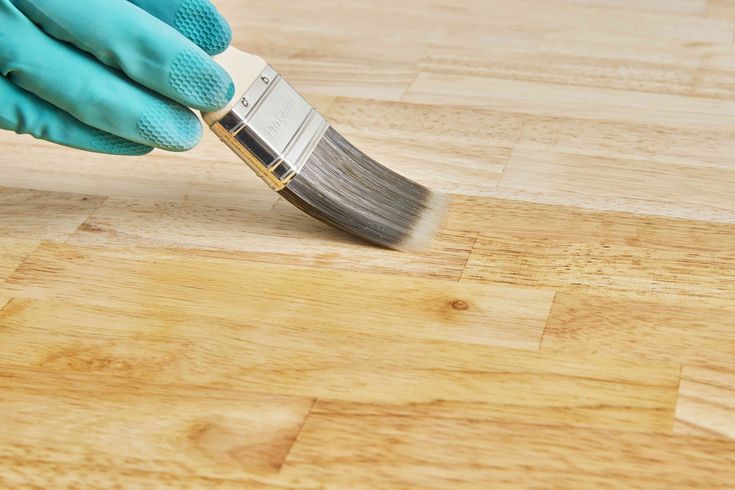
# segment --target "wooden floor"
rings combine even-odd
[[[236,46],[265,56],[358,146],[399,172],[453,196],[451,216],[431,251],[411,255],[373,248],[307,218],[270,191],[211,134],[190,154],[119,158],[72,151],[6,132],[0,139],[0,488],[450,489],[469,488],[734,488],[735,474],[735,0],[464,0],[257,2],[221,0],[217,3],[234,25]]]

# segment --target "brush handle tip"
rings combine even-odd
[[[211,127],[226,115],[239,100],[268,64],[263,59],[257,56],[250,54],[231,46],[222,53],[214,57],[214,60],[230,74],[235,86],[234,96],[226,106],[219,110],[211,112],[202,113],[202,117],[207,125]]]

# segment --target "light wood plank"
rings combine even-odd
[[[399,102],[376,102],[371,100],[338,98],[326,114],[338,130],[345,132],[351,140],[358,141],[367,153],[377,155],[387,164],[406,173],[415,172],[413,165],[393,155],[405,148],[433,145],[430,160],[447,168],[444,177],[432,177],[434,164],[426,163],[432,174],[411,173],[413,177],[435,186],[459,193],[473,195],[488,195],[494,189],[502,173],[502,165],[507,161],[508,149],[516,148],[558,153],[580,153],[585,155],[710,167],[735,168],[731,156],[735,150],[735,131],[732,127],[703,131],[683,125],[673,126],[655,122],[617,121],[605,118],[574,117],[565,111],[551,114],[527,114],[510,107],[506,110],[489,110],[474,106],[467,107]],[[473,185],[473,174],[478,179]]]
[[[698,299],[680,298],[669,300],[659,297],[652,299],[619,298],[612,295],[595,295],[574,292],[557,294],[544,334],[542,349],[557,352],[595,354],[612,357],[631,357],[645,359],[657,359],[688,364],[707,363],[730,365],[735,359],[735,340],[732,329],[732,320],[735,316],[735,301],[703,301]]]
[[[0,487],[15,488],[505,488],[730,488],[735,477],[732,319],[735,313],[735,202],[732,197],[735,145],[735,2],[729,0],[479,0],[274,1],[244,7],[240,0],[215,0],[233,27],[233,45],[265,57],[356,146],[398,172],[455,197],[437,244],[422,254],[405,254],[373,248],[307,218],[271,191],[208,131],[195,151],[126,158],[80,152],[0,131],[0,280]]]
[[[635,3],[638,8],[610,8],[628,0],[595,0],[591,3],[578,1],[549,1],[541,7],[533,0],[502,1],[498,0],[466,0],[460,7],[453,2],[421,0],[400,3],[382,0],[369,3],[347,2],[336,6],[327,0],[317,0],[308,5],[296,6],[284,0],[272,1],[267,8],[251,8],[246,16],[241,14],[237,0],[218,0],[217,6],[232,19],[235,31],[245,39],[250,39],[248,28],[255,26],[279,27],[283,25],[282,19],[290,14],[293,32],[302,30],[312,34],[339,32],[342,42],[370,34],[372,43],[378,45],[400,39],[407,43],[448,34],[464,42],[469,49],[477,49],[471,30],[484,28],[484,40],[497,32],[505,33],[511,30],[539,34],[575,35],[586,39],[604,37],[615,39],[665,39],[671,42],[682,41],[717,42],[724,44],[731,42],[732,24],[695,15],[680,15],[680,11],[690,11],[702,5],[702,0],[677,0],[670,2],[655,0]],[[266,43],[267,38],[260,37],[258,42],[267,45],[279,44],[277,39]],[[307,50],[306,54],[318,55]]]
[[[78,245],[129,247],[164,247],[216,253],[226,258],[234,255],[244,260],[316,267],[426,276],[457,280],[461,274],[476,236],[474,232],[455,231],[448,229],[439,234],[429,250],[413,253],[402,253],[373,246],[326,225],[306,215],[284,200],[266,208],[247,208],[231,205],[226,207],[212,206],[189,200],[177,202],[153,201],[111,198],[90,217],[68,243]]]
[[[154,310],[163,307],[175,308],[183,312],[250,318],[266,317],[269,322],[303,324],[319,319],[320,328],[336,328],[341,325],[390,335],[399,327],[404,334],[417,337],[492,344],[535,349],[538,345],[551,304],[553,292],[533,289],[465,284],[437,280],[303,268],[289,268],[231,260],[192,258],[141,250],[127,252],[104,248],[89,248],[44,244],[37,249],[7,281],[9,288],[25,294],[73,299],[107,305],[138,303]]]
[[[374,99],[398,99],[416,76],[415,66],[430,39],[453,40],[464,46],[474,40],[474,46],[497,45],[512,34],[540,38],[548,31],[565,36],[588,36],[593,31],[596,38],[605,37],[613,44],[621,39],[642,36],[667,40],[695,41],[726,44],[730,42],[733,30],[730,24],[702,18],[666,15],[639,10],[603,8],[556,1],[554,8],[541,11],[528,2],[472,2],[463,9],[450,8],[446,5],[427,2],[413,2],[410,6],[383,1],[365,6],[349,3],[340,5],[339,10],[327,2],[311,3],[308,9],[296,8],[288,2],[272,2],[267,13],[254,8],[247,17],[240,16],[239,3],[221,0],[220,7],[232,20],[235,31],[243,33],[241,39],[235,38],[235,44],[260,54],[268,59],[302,90],[330,95],[362,96]],[[703,10],[702,0],[667,2],[667,9],[675,12]],[[320,18],[314,18],[313,10],[321,10]],[[292,19],[286,26],[281,20],[285,17]],[[374,40],[370,43],[363,42],[368,36]],[[435,29],[440,22],[445,28]],[[365,18],[370,18],[372,22],[361,22]],[[476,14],[467,16],[468,9]]]
[[[203,316],[206,308],[184,307],[191,297],[180,296],[180,302],[147,306],[121,288],[116,288],[116,306],[74,304],[67,301],[32,301],[16,298],[0,315],[0,360],[7,364],[89,374],[112,374],[164,385],[184,379],[191,383],[235,389],[329,399],[347,404],[361,402],[355,412],[398,415],[417,412],[435,417],[533,421],[660,432],[670,432],[678,386],[679,366],[674,364],[607,360],[600,362],[590,357],[534,353],[473,344],[422,339],[427,334],[413,327],[410,314],[392,322],[376,313],[380,305],[366,305],[364,310],[353,309],[351,320],[336,323],[326,314],[299,307],[300,316],[287,317],[273,308],[243,299]],[[212,280],[206,275],[201,275],[200,285]]]
[[[665,42],[644,42],[634,39],[607,41],[600,39],[583,41],[578,38],[545,39],[539,51],[558,74],[535,75],[532,69],[525,70],[530,79],[544,80],[573,84],[574,79],[587,85],[651,92],[704,97],[711,99],[731,99],[735,69],[735,53],[730,45],[722,45],[695,42],[676,44]],[[674,130],[683,137],[690,137],[691,132],[684,123],[673,127],[669,125],[668,131]],[[676,138],[662,140],[655,146],[664,147],[676,143]],[[575,67],[579,64],[592,65],[586,73]],[[658,153],[651,151],[649,158],[659,159]],[[642,141],[638,148],[652,148]],[[700,160],[693,154],[692,161]],[[573,79],[566,77],[575,74]],[[700,138],[706,135],[699,133]]]
[[[735,227],[731,224],[648,216],[621,212],[606,212],[578,209],[571,206],[539,204],[520,200],[472,197],[457,197],[453,202],[448,220],[454,228],[483,230],[488,235],[496,233],[500,236],[518,236],[525,239],[536,237],[548,237],[619,246],[623,245],[649,247],[656,250],[665,249],[713,254],[719,251],[726,251],[735,246]]]
[[[656,215],[735,223],[735,169],[720,169],[636,160],[615,159],[556,153],[545,151],[516,149],[509,161],[499,185],[503,192],[526,200],[569,205],[584,208],[633,212]]]
[[[697,95],[712,98],[726,97],[732,90],[732,75],[735,64],[735,55],[730,44],[721,45],[703,42],[673,43],[661,40],[649,40],[643,43],[638,39],[589,39],[583,40],[578,37],[565,38],[552,35],[545,38],[538,50],[554,60],[576,60],[608,66],[608,70],[592,70],[596,73],[579,73],[580,80],[594,80],[602,85],[613,83],[620,88],[686,95]],[[568,69],[555,65],[557,70],[568,73]],[[633,84],[625,81],[626,76],[630,78]],[[617,64],[619,72],[613,69]]]
[[[489,42],[468,51],[464,43],[430,45],[419,63],[419,72],[441,74],[454,77],[465,76],[515,81],[556,84],[577,87],[594,87],[629,91],[727,99],[733,96],[735,77],[730,60],[732,55],[730,47],[707,44],[700,46],[679,45],[660,43],[642,43],[638,40],[598,40],[580,43],[578,39],[561,38],[530,43],[519,42],[514,44]]]
[[[722,21],[735,21],[735,2],[732,0],[708,0],[707,11],[707,15],[708,17]]]
[[[531,205],[521,202],[486,199],[467,199],[457,202],[450,220],[457,226],[476,226],[488,230],[480,234],[461,280],[501,283],[557,289],[564,291],[586,291],[600,294],[610,290],[637,295],[653,295],[731,299],[735,291],[735,283],[731,272],[735,267],[734,226],[618,213],[587,212],[564,206]]]
[[[23,260],[38,246],[38,242],[13,239],[5,238],[0,235],[0,286],[5,278],[14,271]],[[0,289],[0,294],[2,294],[2,289]]]
[[[604,60],[634,61],[654,65],[657,58],[659,67],[665,66],[674,70],[685,68],[717,69],[726,71],[731,67],[731,63],[723,63],[724,60],[731,60],[733,53],[730,43],[717,43],[698,41],[683,41],[675,42],[662,38],[648,38],[646,43],[641,43],[641,39],[636,37],[620,38],[586,38],[583,43],[580,36],[565,36],[547,32],[538,50],[552,54],[582,54],[586,57],[597,58]],[[669,83],[676,82],[677,77],[670,77]]]
[[[719,367],[685,366],[683,370],[677,407],[675,433],[688,433],[693,430],[710,436],[735,438],[735,369],[733,369],[733,357],[731,356],[725,368]]]
[[[596,5],[613,7],[623,9],[626,11],[633,11],[638,10],[667,13],[669,12],[685,14],[701,14],[706,12],[709,0],[647,0],[643,1],[635,0],[571,0],[582,5]]]
[[[256,53],[264,57],[299,90],[314,94],[330,96],[370,97],[379,100],[400,100],[417,75],[416,64],[425,49],[426,42],[407,40],[398,46],[399,40],[384,41],[378,45],[364,42],[364,39],[345,39],[341,34],[309,31],[295,31],[291,26],[281,23],[265,27],[255,26],[249,29],[249,37],[234,46]]]
[[[144,157],[123,157],[70,150],[25,136],[0,132],[0,143],[9,150],[0,155],[0,186],[4,186],[81,194],[165,200],[190,200],[212,205],[227,205],[261,209],[268,208],[276,202],[277,196],[213,135],[207,132],[199,146],[190,152],[173,154],[157,150]]]
[[[267,9],[250,8],[248,16],[243,16],[241,3],[231,0],[221,0],[217,5],[231,20],[233,29],[242,34],[233,40],[233,45],[264,57],[299,90],[321,95],[366,96],[376,99],[397,100],[403,95],[416,75],[416,63],[424,51],[430,32],[425,29],[426,22],[418,23],[415,18],[416,6],[382,2],[387,8],[382,9],[376,4],[345,3],[337,6],[329,2],[319,1],[306,6],[296,6],[285,1],[272,2]],[[368,16],[372,22],[363,22]]]
[[[729,117],[735,108],[735,102],[686,96],[625,91],[594,87],[572,86],[555,83],[544,83],[484,78],[476,76],[436,74],[421,72],[402,101],[430,104],[439,99],[444,104],[479,107],[503,111],[538,115],[559,115],[589,120],[601,119],[618,122],[661,125],[704,130],[732,130]]]
[[[118,488],[179,490],[192,488],[201,489],[234,490],[250,489],[265,490],[282,490],[295,488],[288,482],[283,483],[272,480],[285,478],[263,477],[244,479],[224,479],[208,477],[202,477],[182,471],[174,472],[146,472],[135,469],[131,470],[103,466],[94,462],[87,464],[76,462],[72,466],[64,462],[57,463],[5,454],[4,448],[0,448],[0,483],[8,488],[28,490],[55,488]],[[302,481],[299,487],[308,490],[320,488]]]
[[[696,43],[731,44],[733,29],[732,23],[714,18],[706,18],[702,15],[682,15],[677,12],[646,9],[652,2],[637,2],[638,8],[613,8],[613,0],[594,0],[590,2],[577,0],[567,1],[550,0],[541,7],[535,0],[467,0],[458,9],[455,4],[447,2],[432,2],[424,10],[424,15],[433,18],[435,28],[438,32],[434,39],[449,40],[466,46],[468,51],[477,49],[499,34],[506,39],[513,36],[513,32],[539,36],[543,39],[576,38],[583,43],[604,39],[611,43],[634,39],[641,43],[667,42],[671,45],[688,42]],[[673,7],[683,2],[674,1],[667,4]],[[604,1],[608,5],[599,5]]]
[[[316,110],[322,114],[325,114],[336,100],[337,98],[336,96],[319,94],[307,93],[301,88],[300,92],[304,97]]]
[[[92,196],[0,187],[0,237],[7,237],[34,240],[65,241],[104,200],[104,198]]]
[[[350,414],[312,414],[308,419],[282,470],[282,475],[320,481],[325,488],[498,488],[645,488],[666,489],[679,486],[728,489],[735,477],[735,441],[697,438],[519,424],[438,419],[425,417],[357,416]]]
[[[94,478],[95,473],[108,472],[114,479],[117,473],[152,473],[162,480],[168,475],[202,478],[252,480],[260,474],[274,473],[279,470],[313,403],[311,399],[267,395],[176,383],[159,385],[108,376],[103,377],[56,373],[44,370],[20,369],[4,366],[0,370],[0,401],[4,429],[0,434],[1,473],[0,482],[28,483],[26,473],[34,461],[38,461],[46,476],[58,465],[70,468],[81,465],[71,476],[68,470],[50,480],[72,477],[77,486]],[[85,469],[92,469],[92,475],[86,475]],[[21,462],[17,467],[11,461]]]
[[[730,298],[735,294],[735,285],[731,271],[735,266],[735,256],[730,252],[723,252],[711,257],[700,256],[692,258],[692,254],[671,250],[651,250],[645,247],[627,246],[613,246],[591,242],[580,242],[558,237],[541,237],[521,242],[518,237],[501,237],[481,234],[470,258],[462,280],[501,283],[576,291],[591,289],[598,293],[610,290],[648,295],[667,295],[680,296]]]
[[[409,43],[429,37],[431,33],[426,31],[427,22],[435,23],[444,6],[440,4],[438,9],[431,11],[423,8],[434,4],[427,0],[399,3],[388,0],[376,0],[369,5],[362,2],[346,2],[336,7],[330,0],[316,0],[311,4],[294,4],[285,0],[274,0],[267,7],[255,6],[244,15],[238,0],[216,0],[217,7],[230,21],[235,32],[241,36],[240,40],[251,37],[248,28],[262,26],[282,28],[284,16],[291,15],[290,21],[294,32],[303,31],[311,35],[330,34],[339,34],[341,39],[346,41],[359,38],[366,32],[377,35],[382,34],[390,39],[375,38],[370,41],[376,45],[401,39]],[[279,46],[279,40],[260,37],[257,41],[268,46]],[[301,55],[319,56],[319,52],[312,53],[304,50]],[[402,56],[399,54],[385,53],[385,56]],[[379,54],[373,53],[373,59],[380,59]],[[293,45],[291,51],[299,52]]]

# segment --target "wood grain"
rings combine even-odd
[[[464,197],[454,199],[448,220],[454,228],[461,230],[480,229],[485,235],[517,236],[522,238],[545,237],[584,241],[600,244],[638,246],[655,250],[685,251],[711,255],[731,249],[735,244],[733,233],[735,227],[731,224],[669,218],[618,212],[601,212],[562,205],[548,205],[512,199],[485,199]]]
[[[735,360],[735,339],[733,335],[732,320],[735,315],[735,302],[675,298],[637,299],[616,297],[612,295],[596,295],[573,293],[558,293],[544,333],[542,350],[573,353],[597,354],[613,357],[628,357],[642,359],[657,359],[688,364],[705,364],[710,363],[728,366]]]
[[[403,100],[427,104],[439,97],[446,103],[458,105],[474,105],[494,110],[519,112],[537,115],[549,115],[561,112],[571,117],[595,120],[595,115],[605,111],[607,120],[630,123],[675,125],[706,130],[710,129],[719,130],[729,129],[728,116],[735,106],[733,102],[702,98],[628,91],[623,98],[617,90],[592,87],[574,87],[561,84],[541,83],[427,73],[420,73]]]
[[[615,213],[587,212],[567,206],[530,205],[522,202],[497,200],[483,202],[467,200],[458,203],[454,210],[454,223],[480,221],[487,231],[480,233],[462,277],[462,281],[475,281],[533,286],[566,291],[591,291],[601,295],[608,289],[625,294],[700,297],[730,299],[735,291],[732,271],[735,267],[735,257],[730,246],[735,226],[728,224],[708,223]]]
[[[317,317],[320,323],[313,328],[337,328],[341,326],[390,334],[398,329],[415,337],[495,344],[536,349],[540,340],[553,296],[549,291],[501,286],[490,286],[306,268],[287,268],[232,260],[189,258],[139,249],[130,253],[106,248],[85,248],[43,243],[7,280],[7,285],[18,293],[44,297],[52,296],[104,305],[139,304],[153,313],[160,308],[218,316],[226,313],[229,318],[267,318],[269,322],[308,326]],[[357,314],[365,303],[371,307]],[[116,271],[113,277],[108,274],[110,266]]]
[[[583,289],[624,291],[631,291],[644,295],[655,294],[681,296],[730,298],[735,292],[735,288],[730,271],[735,267],[735,259],[729,251],[711,257],[701,257],[696,265],[681,272],[692,260],[688,254],[672,251],[653,251],[644,248],[629,246],[612,247],[608,245],[585,242],[572,242],[567,239],[542,238],[521,243],[516,239],[480,235],[462,280],[511,284],[574,291]]]
[[[69,150],[41,141],[26,137],[0,133],[0,144],[24,158],[1,158],[0,163],[3,170],[0,174],[0,185],[16,188],[24,188],[85,195],[111,196],[126,198],[143,198],[157,200],[181,200],[185,199],[218,205],[253,207],[272,205],[277,197],[256,177],[234,158],[231,152],[221,144],[213,134],[205,134],[202,142],[196,149],[173,158],[168,153],[156,151],[144,157],[120,157],[81,152],[75,153],[73,158],[69,158]]]
[[[452,198],[449,217],[431,248],[409,255],[374,248],[306,217],[272,192],[208,131],[194,151],[127,158],[80,152],[0,131],[0,462],[0,488],[342,489],[349,488],[730,488],[735,477],[735,347],[732,324],[735,313],[735,3],[731,0],[469,0],[250,2],[215,0],[233,27],[233,45],[267,58],[348,140],[389,167]]]
[[[326,114],[337,128],[355,139],[369,153],[381,152],[389,159],[385,161],[405,172],[415,172],[410,161],[405,164],[393,153],[407,146],[429,146],[433,149],[426,158],[429,175],[413,173],[414,177],[431,178],[434,161],[450,169],[458,163],[469,160],[469,168],[464,164],[441,179],[435,178],[430,183],[441,188],[453,184],[458,194],[475,195],[489,195],[500,179],[503,170],[495,164],[507,162],[508,149],[534,149],[540,152],[574,154],[650,162],[675,163],[691,166],[734,168],[731,156],[735,148],[735,131],[731,127],[701,131],[685,124],[669,125],[660,122],[635,122],[574,116],[566,111],[548,114],[531,114],[512,107],[508,110],[488,109],[476,106],[438,105],[432,103],[378,102],[365,99],[337,98]],[[376,137],[391,144],[375,144]],[[478,167],[486,171],[477,175]],[[471,175],[482,178],[470,180]]]
[[[728,46],[708,43],[689,43],[681,45],[662,44],[648,39],[645,51],[639,47],[640,39],[619,39],[614,43],[600,38],[580,44],[573,39],[559,38],[542,42],[514,42],[488,43],[469,51],[460,43],[449,42],[431,45],[418,64],[421,72],[451,76],[462,75],[503,80],[602,88],[642,92],[726,99],[733,96],[733,73],[727,61],[731,54]]]
[[[706,367],[698,366],[686,366],[682,373],[679,398],[674,429],[675,433],[681,433],[686,434],[694,432],[703,435],[735,439],[735,373],[731,356],[725,367],[711,366]]]
[[[2,285],[5,278],[14,271],[21,262],[38,246],[38,242],[6,238],[0,237],[0,285]]]
[[[17,458],[12,456],[0,461],[0,483],[11,488],[19,489],[64,488],[150,488],[178,490],[184,488],[209,488],[221,490],[259,489],[270,490],[294,489],[293,484],[270,481],[270,478],[256,478],[224,479],[208,477],[201,477],[181,471],[161,472],[147,472],[136,469],[112,468],[94,463],[87,465],[80,463],[71,464],[50,462],[29,458]],[[301,482],[299,488],[314,489],[319,487]]]
[[[571,0],[583,5],[595,5],[619,8],[624,11],[628,11],[633,12],[638,9],[645,11],[667,13],[675,13],[700,15],[707,11],[708,2],[712,0],[677,0],[673,1],[661,0],[646,0],[642,1],[634,0]]]
[[[98,377],[1,366],[0,373],[1,406],[4,426],[13,430],[0,432],[1,482],[9,486],[28,482],[27,469],[37,460],[47,476],[53,475],[55,468],[72,468],[79,465],[76,475],[55,474],[51,479],[61,483],[66,475],[74,485],[101,484],[96,479],[105,474],[117,479],[117,473],[152,474],[151,480],[166,480],[168,475],[187,474],[195,478],[255,481],[259,475],[278,472],[313,403],[311,399],[267,395],[182,384],[153,385],[141,381],[132,386],[129,380],[109,376]]]
[[[435,39],[443,41],[450,40],[454,43],[466,46],[468,51],[476,50],[481,40],[493,45],[497,39],[504,41],[515,40],[519,38],[534,39],[542,44],[555,39],[577,40],[581,45],[599,41],[611,44],[634,40],[639,42],[636,51],[646,51],[651,44],[661,42],[673,47],[687,43],[726,45],[731,44],[732,23],[715,18],[706,18],[702,10],[699,15],[682,15],[657,6],[651,2],[638,2],[639,8],[629,8],[615,0],[605,0],[588,2],[584,0],[555,1],[540,8],[534,0],[523,0],[514,2],[473,0],[464,2],[459,8],[448,2],[414,2],[415,7],[423,6],[424,15],[442,18],[442,26],[434,25]],[[415,15],[417,19],[423,20],[421,15]],[[674,5],[681,2],[667,2]]]
[[[100,197],[61,193],[0,187],[0,228],[3,237],[9,237],[33,240],[65,241],[105,199]]]
[[[507,488],[587,488],[591,487],[652,488],[665,489],[680,485],[703,488],[728,488],[735,477],[735,443],[730,440],[712,440],[689,437],[572,429],[564,427],[486,422],[467,423],[462,421],[433,419],[416,414],[407,417],[373,416],[355,417],[351,414],[312,414],[307,420],[282,470],[285,475],[299,475],[322,482],[328,488],[373,488],[383,486],[394,488],[476,488],[480,487]]]
[[[236,47],[258,53],[307,93],[347,96],[364,96],[384,100],[395,100],[401,97],[415,77],[415,65],[426,47],[426,39],[430,34],[415,18],[418,6],[394,4],[383,1],[378,4],[363,5],[353,2],[337,6],[330,2],[322,0],[298,7],[286,1],[271,2],[268,9],[249,9],[248,15],[242,15],[242,5],[237,0],[220,0],[218,6],[232,21],[233,29],[240,34],[232,41]],[[374,36],[371,43],[365,43],[361,36],[344,36],[353,28],[365,35],[370,31]],[[366,18],[372,19],[368,24],[362,21]],[[291,19],[286,24],[284,18]]]
[[[685,218],[700,218],[707,217],[709,221],[735,223],[735,196],[732,191],[735,184],[735,170],[633,160],[603,158],[534,150],[515,150],[498,185],[503,191],[535,201],[572,205],[578,208],[630,211],[644,214]],[[700,189],[708,189],[705,194]]]
[[[155,201],[111,198],[92,215],[69,241],[70,244],[121,247],[141,246],[185,249],[195,251],[222,252],[226,255],[235,254],[251,261],[391,273],[406,273],[457,280],[461,274],[475,239],[476,233],[447,229],[442,231],[428,250],[414,253],[401,253],[369,246],[343,232],[334,229],[305,215],[285,201],[274,202],[264,206],[214,206],[188,200],[178,201]]]
[[[123,302],[124,292],[117,288],[118,305],[76,304],[65,301],[34,301],[16,298],[0,315],[0,341],[6,346],[0,358],[1,363],[88,374],[114,374],[131,379],[168,385],[182,379],[199,385],[322,398],[341,402],[359,415],[372,413],[395,416],[417,412],[439,418],[494,420],[537,420],[574,425],[665,432],[671,431],[678,386],[679,366],[675,364],[631,362],[596,362],[594,358],[561,356],[454,342],[425,340],[426,333],[411,327],[405,314],[390,332],[380,331],[375,314],[355,314],[352,323],[330,321],[326,315],[295,317],[262,314],[267,305],[223,306],[209,313],[193,305],[187,308],[158,301],[155,310],[129,298]],[[449,327],[452,320],[446,317],[442,323]],[[314,316],[323,320],[313,325]]]
[[[0,286],[0,311],[7,306],[7,304],[11,301],[12,297],[11,293],[4,291]]]
[[[707,5],[707,16],[714,19],[730,21],[735,21],[735,3],[731,0],[708,0]]]

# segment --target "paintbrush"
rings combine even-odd
[[[301,210],[315,218],[379,245],[397,250],[418,250],[428,246],[439,227],[447,207],[447,197],[431,190],[387,168],[364,154],[343,137],[270,66],[262,58],[231,48],[214,59],[231,74],[236,86],[235,97],[220,111],[203,114],[203,118],[212,131],[273,189]]]

